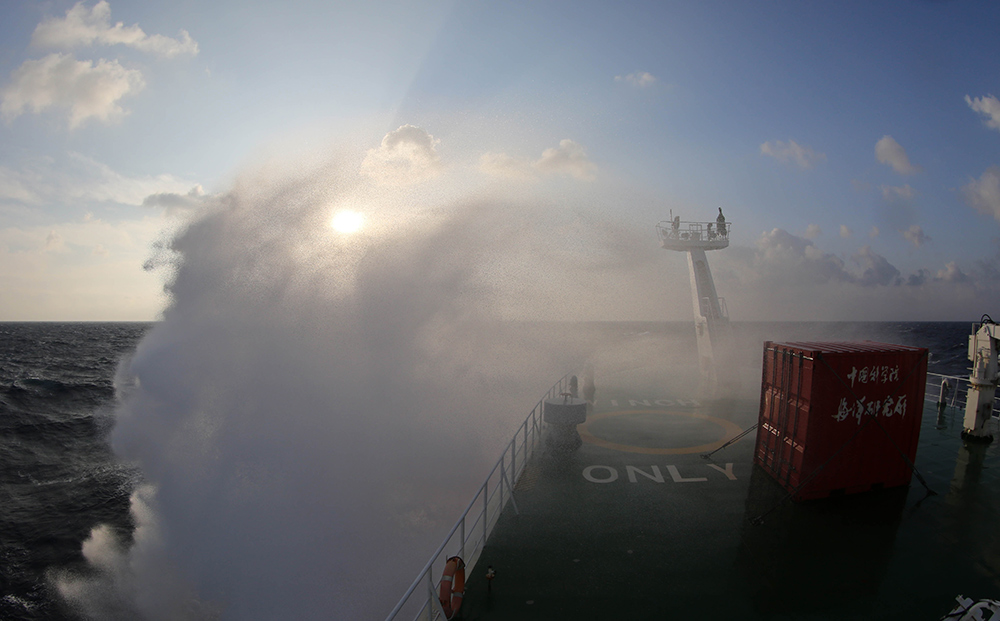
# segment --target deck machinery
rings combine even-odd
[[[995,323],[986,315],[978,327],[969,338],[968,358],[973,364],[970,376],[962,437],[967,440],[990,443],[993,438],[987,424],[992,419],[994,398],[1000,378],[998,370],[998,352],[1000,352],[1000,331]]]
[[[687,253],[700,368],[703,385],[710,392],[720,387],[732,387],[738,383],[738,376],[732,363],[733,349],[732,332],[725,300],[717,295],[707,258],[706,251],[728,248],[732,224],[724,220],[720,207],[719,218],[714,222],[682,221],[671,213],[671,220],[659,223],[656,228],[663,249]]]

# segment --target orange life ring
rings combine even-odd
[[[464,597],[465,583],[465,563],[458,555],[447,560],[439,587],[439,601],[448,619],[453,618],[460,608]]]

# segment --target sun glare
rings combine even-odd
[[[361,228],[364,219],[362,214],[358,212],[350,210],[341,210],[334,215],[330,226],[339,233],[353,233],[357,231]]]

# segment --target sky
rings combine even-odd
[[[156,253],[193,219],[222,204],[235,185],[277,160],[287,167],[329,151],[349,174],[394,189],[395,200],[455,202],[471,196],[540,204],[573,224],[552,229],[562,240],[580,233],[578,253],[629,255],[631,260],[594,271],[595,305],[577,319],[690,320],[690,298],[683,256],[659,249],[654,226],[672,212],[686,220],[713,220],[720,205],[732,224],[731,246],[709,256],[717,286],[734,320],[976,320],[1000,303],[1000,5],[990,2],[905,1],[816,3],[772,2],[253,2],[4,0],[0,22],[0,320],[156,320],[168,304],[169,270],[157,269]]]

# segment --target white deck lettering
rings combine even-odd
[[[597,465],[589,466],[583,470],[583,475],[586,480],[595,483],[609,483],[618,479],[618,472],[616,469],[609,466]],[[599,479],[592,474],[595,469],[605,469],[608,473],[608,477],[603,479]]]
[[[693,482],[700,482],[707,481],[707,478],[703,477],[687,478],[683,478],[680,474],[676,466],[670,465],[667,468],[674,482],[680,483]]]
[[[649,479],[661,483],[665,482],[664,478],[658,466],[654,465],[651,466],[651,473],[648,473],[641,469],[627,464],[626,468],[629,481],[633,483],[637,482],[636,474],[640,474]]]
[[[737,479],[733,472],[733,463],[725,463],[725,469],[717,465],[713,464],[706,464],[710,467],[722,473],[730,480],[737,480]]]
[[[604,465],[592,465],[583,469],[582,474],[587,481],[601,484],[614,482],[619,480],[619,470],[615,467]],[[659,465],[651,465],[647,468],[641,466],[625,465],[628,482],[633,483],[639,483],[639,477],[658,483],[666,483],[664,475]],[[673,483],[694,483],[707,482],[709,477],[687,477],[682,475],[676,465],[665,465]],[[737,481],[733,463],[726,463],[724,467],[714,464],[703,464],[724,476],[730,481]],[[697,466],[689,464],[685,468],[696,468]]]

